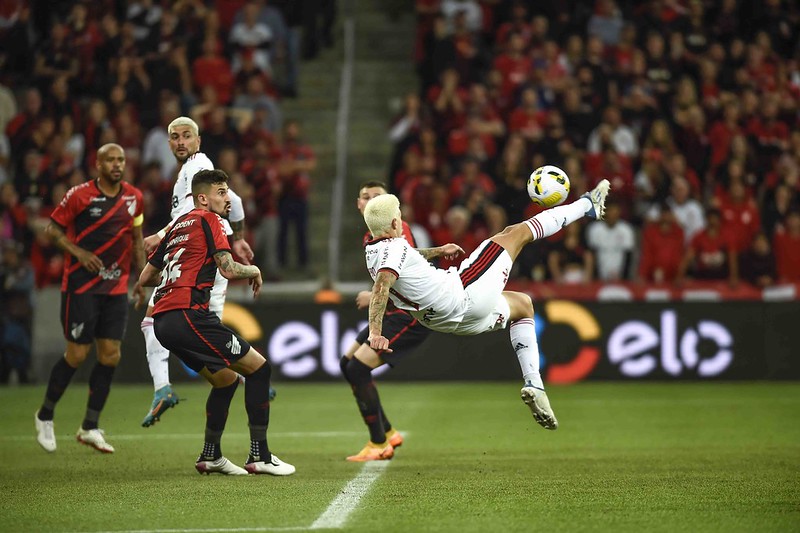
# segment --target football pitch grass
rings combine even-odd
[[[87,386],[74,382],[56,409],[57,452],[48,455],[36,444],[33,417],[45,390],[41,387],[0,388],[2,428],[0,435],[0,531],[282,531],[318,529],[377,532],[454,531],[495,532],[518,531],[800,531],[800,383],[592,383],[548,388],[561,427],[553,432],[539,428],[520,399],[518,383],[379,383],[386,414],[407,437],[392,461],[360,464],[343,460],[363,447],[368,437],[346,384],[276,384],[279,394],[272,406],[269,443],[278,456],[298,467],[290,478],[199,476],[192,465],[201,448],[207,386],[183,383],[175,388],[187,399],[149,430],[138,426],[153,395],[148,386],[115,385],[100,422],[117,453],[106,456],[76,442],[74,434],[83,416]],[[241,387],[232,405],[222,449],[228,458],[241,465],[247,454],[249,442]]]

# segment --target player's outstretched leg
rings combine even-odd
[[[153,381],[155,390],[150,409],[142,422],[142,427],[149,427],[159,421],[161,416],[170,408],[176,406],[179,402],[179,397],[172,388],[169,379],[169,350],[163,347],[156,337],[153,328],[153,317],[147,316],[141,321],[141,329],[145,339],[148,364]]]
[[[141,423],[142,427],[149,427],[158,422],[163,414],[170,408],[174,407],[179,403],[180,399],[177,394],[173,390],[170,385],[166,385],[155,391],[153,400],[149,411]]]

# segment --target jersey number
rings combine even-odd
[[[168,259],[162,275],[161,282],[155,290],[159,290],[167,285],[175,282],[182,274],[181,265],[178,261],[185,250],[185,248],[180,248],[171,259],[165,258]]]
[[[174,209],[178,207],[179,200],[177,195],[173,195],[172,200],[172,208]]]

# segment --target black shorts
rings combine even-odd
[[[124,337],[127,324],[128,306],[128,294],[111,295],[103,294],[78,294],[70,292],[61,292],[61,317],[62,331],[67,341],[79,344],[89,344],[96,338],[117,340],[121,341]]]
[[[249,343],[223,324],[215,313],[208,310],[179,309],[163,312],[154,316],[154,333],[161,344],[172,352],[194,371],[198,372],[205,367],[212,373],[228,367],[248,353],[251,347]]]
[[[393,351],[388,353],[381,350],[377,351],[380,358],[391,366],[395,365],[398,361],[408,355],[426,339],[432,331],[423,325],[407,312],[395,308],[385,314],[383,320],[382,334],[389,340],[389,346]],[[361,344],[366,343],[369,335],[368,325],[357,334],[356,341]]]

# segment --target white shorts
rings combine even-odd
[[[465,289],[466,311],[463,320],[452,333],[459,335],[474,335],[505,328],[508,323],[510,312],[509,304],[502,293],[506,285],[513,261],[504,248],[491,240],[486,240],[460,265],[458,271]]]
[[[211,291],[209,305],[209,309],[217,315],[222,321],[222,316],[228,284],[228,281],[217,269],[214,284]],[[154,307],[154,298],[156,291],[153,289],[148,306],[150,307]]]

